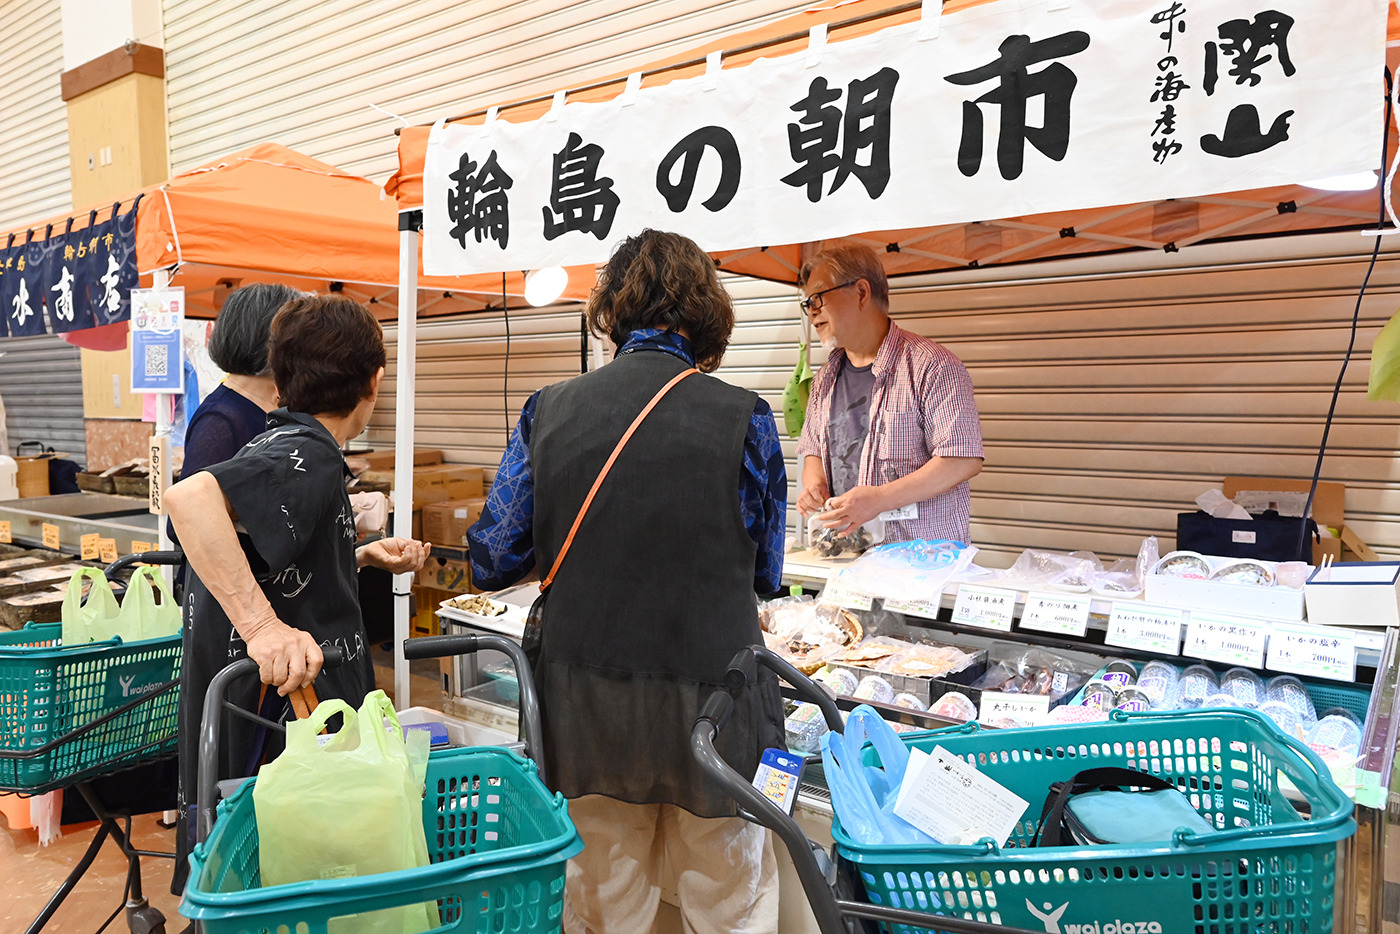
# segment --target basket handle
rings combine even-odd
[[[1316,832],[1336,829],[1352,819],[1354,804],[1331,780],[1330,771],[1313,751],[1304,744],[1278,730],[1271,720],[1251,709],[1231,709],[1230,714],[1251,717],[1262,726],[1274,732],[1278,738],[1306,764],[1311,771],[1318,804],[1322,805],[1324,813],[1320,814],[1314,809],[1312,818],[1303,824],[1283,824],[1227,830],[1201,835],[1180,828],[1173,834],[1173,845],[1196,846],[1267,837],[1287,836],[1301,832]],[[1183,719],[1183,714],[1175,711],[1151,712],[1134,712],[1113,710],[1109,718],[1116,722],[1144,719]]]

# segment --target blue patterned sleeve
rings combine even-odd
[[[744,462],[740,480],[740,501],[746,529],[758,547],[755,566],[754,588],[757,593],[766,595],[776,593],[781,587],[785,538],[787,482],[785,466],[775,420],[770,405],[760,398],[751,417],[744,444]]]
[[[484,591],[500,590],[517,582],[534,570],[536,560],[533,543],[533,477],[529,447],[538,391],[527,400],[503,456],[480,517],[467,531],[474,583]]]

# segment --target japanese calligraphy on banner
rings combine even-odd
[[[45,230],[0,250],[0,309],[5,323],[0,335],[23,336],[78,330],[125,320],[130,317],[130,292],[138,283],[135,250],[135,206],[121,215],[114,204],[112,216],[100,223],[94,210],[87,226],[73,231],[71,221],[63,231]]]
[[[1386,0],[1350,0],[1344,13],[1317,0],[1162,0],[1134,5],[1115,0],[1075,0],[1063,9],[1004,0],[945,15],[935,37],[917,23],[623,95],[610,102],[563,104],[533,122],[440,126],[432,131],[425,161],[424,271],[448,275],[604,261],[614,242],[645,227],[678,230],[710,251],[807,241],[871,230],[898,229],[1265,187],[1376,167],[1382,127]]]

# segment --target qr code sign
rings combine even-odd
[[[147,377],[164,377],[168,375],[168,346],[163,344],[153,344],[145,346],[145,360],[144,367]]]

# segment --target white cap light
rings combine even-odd
[[[562,267],[553,266],[531,271],[525,278],[525,299],[531,305],[537,307],[547,305],[557,300],[562,294],[568,283],[568,274]]]
[[[1304,186],[1316,189],[1334,191],[1366,191],[1375,187],[1378,179],[1377,173],[1372,169],[1361,172],[1334,176],[1302,182]]]

